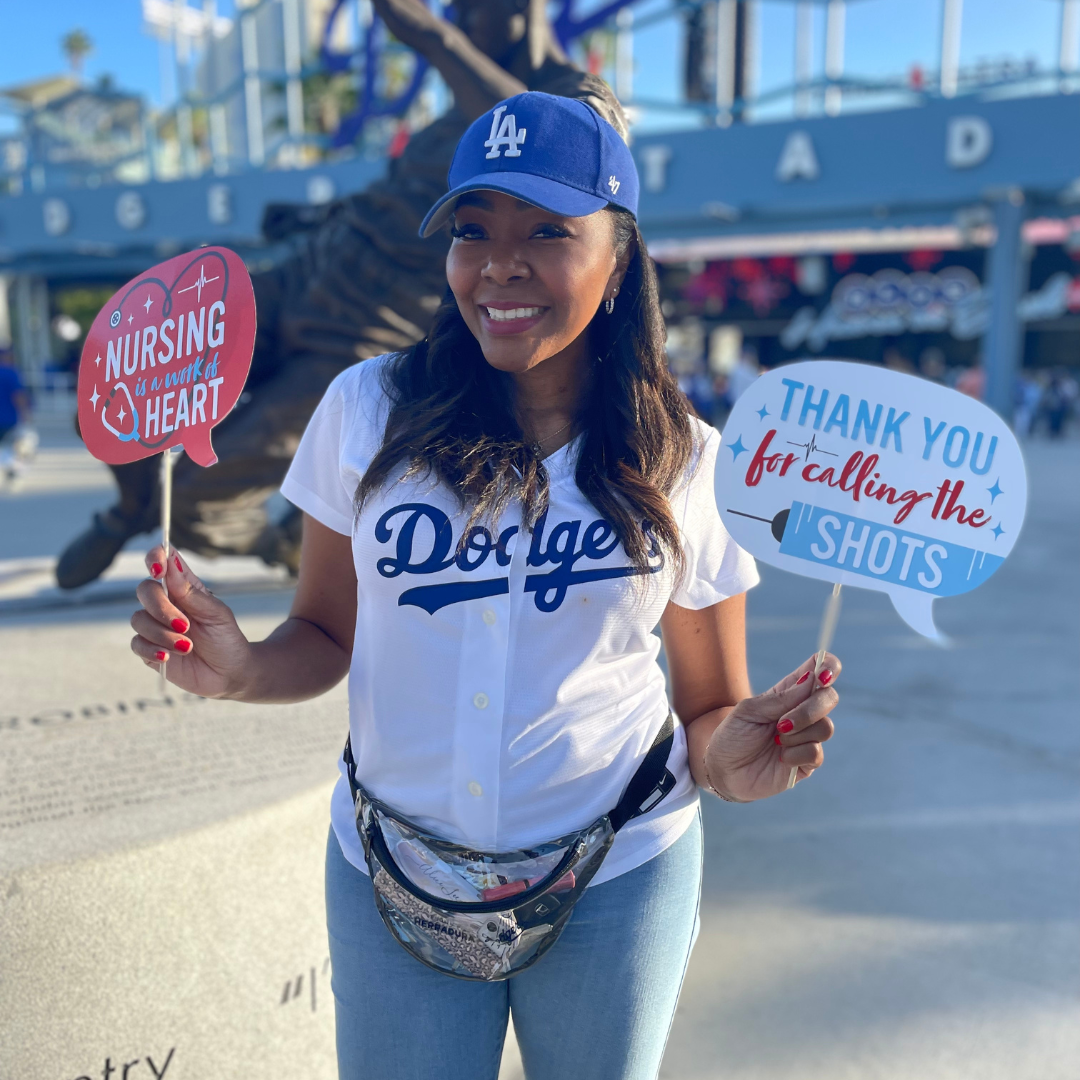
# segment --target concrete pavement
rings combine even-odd
[[[1006,566],[980,590],[937,604],[939,623],[953,638],[953,648],[941,651],[907,630],[882,595],[847,589],[835,649],[844,662],[836,738],[828,747],[826,767],[790,794],[745,808],[706,800],[706,862],[701,929],[661,1076],[677,1080],[1074,1080],[1080,1058],[1080,861],[1080,725],[1077,706],[1080,578],[1080,444],[1035,442],[1026,447],[1032,493],[1025,533]],[[85,702],[130,700],[155,688],[126,649],[131,590],[141,571],[139,540],[106,580],[72,598],[49,587],[49,564],[95,508],[110,503],[109,477],[57,425],[20,491],[0,494],[0,712],[26,718]],[[764,688],[812,652],[827,586],[766,569],[750,601],[750,655],[755,687]],[[251,633],[265,633],[288,608],[287,583],[252,560],[218,560],[200,567],[217,580]],[[269,777],[244,806],[292,795],[333,775],[330,759],[324,768],[305,762],[296,776]],[[317,713],[319,739],[336,739],[344,700],[339,689],[309,709],[281,718],[281,729]],[[126,843],[151,842],[137,826],[114,819]],[[503,1077],[521,1075],[510,1046]],[[10,767],[16,754],[9,733],[3,758]],[[184,825],[200,828],[198,811]]]

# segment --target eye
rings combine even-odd
[[[478,225],[474,223],[460,223],[454,222],[451,229],[451,234],[454,239],[472,240],[484,238],[484,233],[482,228]]]
[[[551,223],[545,223],[538,226],[533,233],[533,238],[545,239],[552,238],[565,238],[569,236],[569,232],[564,228],[558,225]]]

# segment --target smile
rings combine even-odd
[[[500,309],[484,305],[484,309],[487,313],[488,317],[494,321],[506,321],[518,319],[531,318],[539,315],[544,310],[540,307],[522,307],[511,309]]]

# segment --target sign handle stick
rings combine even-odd
[[[841,585],[838,581],[833,586],[832,592],[826,603],[819,633],[818,646],[814,669],[814,675],[815,683],[823,665],[825,655],[831,643],[837,625],[841,603]],[[798,766],[791,768],[787,787],[789,791],[794,786],[798,778]]]
[[[166,597],[168,597],[167,577],[170,551],[172,479],[174,459],[172,449],[166,449],[162,455],[161,470],[161,524],[165,571],[162,576],[162,586]],[[166,665],[163,661],[159,666],[160,691],[164,694],[167,688]]]

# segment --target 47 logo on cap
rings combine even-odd
[[[500,158],[505,147],[505,157],[516,157],[521,156],[520,146],[525,140],[527,132],[524,128],[519,131],[516,125],[516,118],[514,114],[504,116],[507,106],[503,105],[494,109],[490,134],[484,145],[489,148],[487,159]]]

